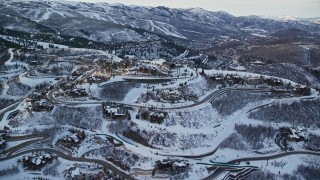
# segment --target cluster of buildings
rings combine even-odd
[[[302,132],[303,130],[298,128],[282,127],[281,126],[280,131],[281,136],[286,138],[286,140],[291,141],[299,142],[300,141],[304,141],[305,139],[302,134]]]
[[[98,64],[101,68],[101,73],[104,74],[107,72],[112,73],[114,73],[118,71],[124,71],[124,70],[133,66],[133,62],[130,60],[115,61],[111,61],[108,59],[99,59]],[[112,57],[111,60],[113,59]]]
[[[221,74],[216,74],[208,76],[217,84],[221,84],[224,86],[230,86],[238,84],[239,85],[254,85],[266,87],[271,87],[271,90],[274,96],[278,96],[283,94],[286,95],[290,94],[298,96],[307,96],[311,94],[311,88],[307,86],[301,85],[293,85],[290,83],[285,83],[280,79],[272,77],[265,77],[261,76],[253,77],[242,77],[238,75],[229,74],[225,75]]]
[[[85,89],[81,88],[76,88],[76,86],[75,82],[65,82],[60,84],[60,88],[64,91],[65,91],[66,94],[72,96],[87,96],[88,94]]]
[[[135,66],[130,68],[129,70],[131,74],[138,74],[138,73],[151,75],[156,76],[168,76],[170,67],[170,64],[167,64],[165,60],[161,59],[152,61],[147,60],[143,60],[137,61],[137,62]]]
[[[69,79],[73,77],[74,76],[70,76],[67,80],[66,82],[64,79],[64,81],[58,84],[58,87],[64,91],[67,95],[74,96],[87,96],[88,94],[85,89],[81,88],[76,88],[76,83],[71,79]]]
[[[275,138],[275,142],[281,149],[281,150],[285,151],[289,150],[290,151],[294,150],[293,148],[288,142],[292,141],[294,142],[298,142],[305,141],[305,139],[303,135],[305,134],[304,130],[298,128],[282,127],[279,129],[279,133],[278,133]]]
[[[102,77],[98,76],[91,76],[87,78],[86,81],[91,84],[94,83],[100,83],[106,80]]]
[[[35,111],[52,111],[54,107],[54,105],[52,103],[45,99],[40,99],[42,100],[36,101],[32,104],[32,110]]]
[[[229,74],[231,75],[216,74],[214,75],[209,76],[215,83],[225,85],[231,85],[240,84],[244,85],[245,81],[245,79],[237,75]],[[247,83],[248,81],[250,79],[247,79]]]
[[[224,74],[216,74],[208,76],[218,84],[226,84],[231,85],[238,84],[245,85],[243,84],[254,85],[262,85],[260,84],[271,86],[282,86],[284,85],[283,81],[276,78],[270,77],[272,78],[266,78],[261,76],[259,77],[250,77],[252,76],[246,77],[242,77],[238,75],[230,74],[222,75]]]
[[[128,109],[125,107],[121,105],[118,105],[110,103],[107,103],[103,106],[104,112],[106,115],[106,116],[111,118],[112,119],[119,120],[123,120],[128,118],[129,114]]]
[[[78,70],[73,71],[71,75],[77,77],[81,76],[82,74],[83,76],[83,72],[85,72],[91,69],[87,66],[83,67],[83,66],[77,69]]]
[[[77,78],[77,76],[70,76],[66,78],[68,79],[67,80],[71,82],[76,80]]]
[[[34,92],[30,97],[30,101],[28,102],[28,106],[29,110],[36,111],[49,111],[53,110],[54,106],[53,104],[46,99],[45,98],[46,91],[42,92]]]
[[[69,135],[66,136],[62,139],[60,141],[62,145],[68,148],[72,148],[78,146],[81,142],[81,141],[85,139],[85,133],[84,131],[72,130],[71,131],[73,134],[69,136]]]
[[[85,74],[83,73],[89,70],[89,68],[81,67],[80,68],[76,70],[71,73],[71,77],[70,75],[67,79],[69,82],[73,82],[74,81],[82,75]]]
[[[95,165],[83,164],[84,163],[78,164],[79,163],[75,164],[69,168],[64,172],[64,177],[67,179],[84,180],[99,179],[103,179],[103,177],[108,177],[103,171],[103,166],[99,165]],[[104,178],[107,179],[109,178]]]
[[[188,172],[189,168],[190,168],[190,164],[187,160],[173,159],[165,159],[161,161],[159,160],[155,162],[155,167],[153,175],[156,173],[165,174],[170,174],[172,175],[179,174],[183,173]]]
[[[180,91],[177,89],[165,89],[160,92],[161,97],[165,100],[172,101],[176,101],[182,99],[182,95]]]
[[[49,153],[45,153],[43,154],[35,154],[24,156],[22,158],[22,162],[24,167],[29,170],[40,170],[47,164],[53,163],[52,162],[55,157],[51,154]]]
[[[67,90],[73,90],[71,89],[75,88],[76,84],[75,82],[61,82],[63,83],[59,84],[59,86],[62,90],[66,91]]]
[[[307,86],[301,85],[295,85],[297,86],[292,86],[291,88],[295,94],[296,93],[298,95],[306,96],[311,95],[311,88]]]
[[[131,68],[130,69],[131,74],[146,74],[155,76],[168,75],[168,72],[166,72],[159,70],[160,69],[156,67],[151,65],[138,65],[140,66],[136,66]]]
[[[307,96],[311,95],[311,88],[307,86],[301,85],[297,84],[299,85],[292,86],[290,83],[286,86],[282,86],[272,87],[271,90],[273,96],[275,96],[280,97],[285,95],[288,96]]]
[[[162,124],[164,120],[168,114],[167,112],[158,110],[144,109],[140,109],[137,117],[148,121],[152,123],[155,123]]]
[[[88,95],[87,91],[83,88],[74,88],[70,90],[66,90],[65,92],[69,95],[74,97],[77,96],[77,97],[82,96],[86,96]]]
[[[112,54],[114,54],[118,56],[124,56],[129,57],[135,59],[153,59],[161,57],[159,56],[164,56],[166,53],[160,42],[161,41],[155,41],[151,42],[148,42],[131,45],[132,44],[125,45],[116,49],[112,51]],[[151,34],[148,36],[152,36]]]

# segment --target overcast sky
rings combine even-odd
[[[320,0],[72,0],[72,1],[95,2],[120,3],[128,5],[158,6],[164,6],[176,8],[185,8],[200,7],[208,10],[217,11],[222,10],[230,13],[237,16],[246,15],[254,15],[273,16],[286,15],[300,17],[320,17]]]

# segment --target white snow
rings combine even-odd
[[[126,104],[131,104],[135,103],[142,93],[146,93],[147,91],[147,89],[146,88],[138,87],[140,88],[135,88],[129,91],[122,102]]]
[[[150,20],[147,21],[150,23],[152,29],[150,30],[155,31],[153,30],[157,29],[161,31],[165,34],[171,36],[183,39],[187,39],[186,37],[175,31],[173,27],[170,27],[170,30],[165,27],[166,26],[172,26],[158,21],[154,21],[154,22]],[[156,23],[160,24],[159,25],[159,26],[155,24]]]
[[[111,16],[108,16],[109,19],[116,24],[120,24],[118,22],[114,20]]]
[[[46,11],[43,15],[41,19],[46,20],[48,20],[51,14],[52,13],[48,10],[50,9],[46,9]]]

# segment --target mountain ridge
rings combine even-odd
[[[183,42],[197,42],[204,45],[214,44],[216,39],[224,37],[241,40],[259,35],[260,36],[268,36],[276,32],[294,28],[302,30],[311,35],[316,34],[320,31],[320,25],[316,23],[318,19],[304,19],[285,21],[280,21],[272,19],[268,19],[257,16],[235,16],[223,11],[210,11],[200,8],[177,9],[160,6],[156,7],[136,6],[129,6],[121,4],[95,3],[64,1],[42,1],[42,2],[31,0],[25,1],[16,0],[12,1],[0,1],[1,7],[1,13],[4,18],[0,23],[1,27],[5,28],[21,30],[25,29],[29,32],[34,33],[42,31],[29,24],[34,24],[31,21],[54,30],[60,34],[74,35],[96,41],[105,42],[112,42],[149,41],[150,33],[154,39],[162,39],[158,36],[163,36]],[[14,18],[25,18],[29,20],[20,20],[18,24]],[[143,30],[143,33],[137,32],[135,29]]]

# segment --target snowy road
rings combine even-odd
[[[216,98],[230,91],[234,90],[241,91],[245,91],[255,93],[259,93],[270,92],[270,88],[225,88],[214,92],[210,94],[205,98],[204,99],[193,104],[181,106],[171,107],[159,107],[160,108],[158,109],[167,110],[184,109],[197,106],[202,104],[205,103],[214,101]],[[48,99],[55,103],[61,104],[72,105],[91,104],[101,104],[104,102],[102,101],[66,101],[60,100],[54,97],[54,94],[55,90],[51,90],[47,95]],[[130,104],[118,102],[115,103],[131,107],[144,108],[148,108],[152,106],[145,106],[137,104]],[[158,107],[154,107],[154,108],[158,108]]]
[[[18,152],[17,151],[29,146],[30,145],[35,143],[49,138],[50,137],[46,134],[36,134],[38,135],[34,135],[18,136],[9,138],[9,140],[17,140],[33,138],[38,137],[37,139],[30,140],[8,149],[5,151],[6,155],[5,156],[0,158],[0,161],[4,161],[21,156],[25,154],[31,153],[34,152],[44,151],[53,153],[64,159],[72,161],[83,162],[95,163],[100,164],[116,173],[122,177],[129,180],[134,179],[129,175],[128,175],[123,171],[119,169],[112,164],[106,161],[98,159],[90,159],[82,157],[73,157],[72,155],[63,153],[57,149],[49,148],[37,148],[26,150],[25,150]]]
[[[255,161],[268,160],[281,158],[286,156],[295,155],[307,155],[320,156],[320,152],[304,151],[291,151],[289,152],[284,152],[282,153],[265,156],[260,156],[250,157],[235,159],[231,161],[227,162],[230,164],[233,164],[237,162]],[[216,178],[222,173],[223,173],[226,168],[227,167],[221,168],[220,166],[214,173],[207,177],[202,180],[211,180]]]
[[[33,149],[27,150],[14,154],[14,155],[7,156],[3,158],[0,158],[0,161],[3,161],[18,157],[29,153],[41,151],[45,151],[48,152],[53,153],[64,159],[72,161],[81,162],[95,163],[103,165],[105,167],[106,167],[122,177],[129,180],[134,179],[129,175],[127,175],[127,174],[110,163],[106,161],[98,159],[92,159],[80,157],[75,157],[67,155],[63,153],[56,149],[48,148],[37,148]]]

